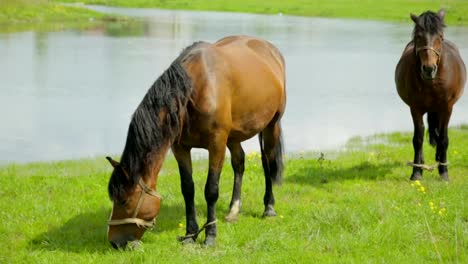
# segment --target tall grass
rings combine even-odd
[[[377,135],[369,138],[355,138],[350,140],[343,151],[322,153],[295,153],[287,155],[285,176],[283,186],[275,187],[277,218],[262,219],[264,182],[259,154],[251,153],[247,156],[243,188],[243,208],[238,222],[231,224],[224,221],[223,217],[228,211],[234,175],[227,161],[221,177],[218,205],[218,232],[217,245],[213,248],[204,248],[199,244],[182,246],[175,238],[185,233],[185,212],[176,163],[170,155],[166,160],[159,180],[158,191],[163,195],[163,203],[155,230],[147,232],[143,238],[143,247],[138,251],[114,251],[106,240],[106,220],[110,212],[111,204],[107,196],[106,187],[111,170],[105,159],[66,161],[49,163],[13,164],[0,167],[0,262],[5,263],[194,263],[438,263],[468,263],[468,212],[466,205],[468,194],[468,165],[468,128],[450,129],[451,144],[449,154],[451,183],[440,181],[436,172],[425,172],[422,182],[409,182],[411,168],[404,164],[412,157],[411,136],[408,132]],[[194,164],[197,212],[200,225],[206,220],[206,204],[203,197],[203,187],[206,179],[207,165],[206,160],[196,160]],[[425,152],[428,163],[434,155],[434,150],[425,144]]]

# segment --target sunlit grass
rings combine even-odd
[[[413,12],[418,14],[429,9],[436,10],[442,7],[447,8],[447,22],[450,24],[468,24],[468,1],[464,0],[420,0],[416,1],[400,0],[365,0],[361,1],[345,0],[310,0],[306,1],[302,0],[272,0],[268,1],[258,0],[230,0],[226,1],[214,0],[173,0],[169,1],[165,0],[83,0],[82,2],[93,4],[133,7],[152,7],[170,9],[199,10],[224,11],[272,14],[281,14],[305,16],[350,18],[380,20],[410,22],[408,13]],[[60,1],[75,2],[75,0],[58,0]]]
[[[105,21],[121,19],[123,18],[97,12],[84,8],[66,6],[62,4],[44,0],[0,0],[0,32],[4,32],[30,30],[55,30],[67,28],[82,28],[101,23]]]
[[[440,181],[436,172],[425,172],[422,181],[409,182],[411,168],[405,163],[412,158],[411,133],[393,133],[351,140],[353,148],[336,152],[300,152],[287,154],[283,186],[275,186],[277,218],[262,219],[264,185],[263,172],[259,153],[247,153],[243,190],[243,208],[238,222],[230,225],[222,219],[227,212],[231,196],[233,176],[229,160],[225,164],[221,179],[218,205],[218,245],[214,248],[204,248],[199,244],[182,247],[175,238],[185,232],[185,212],[176,162],[170,155],[166,160],[159,179],[158,190],[164,198],[156,229],[145,234],[141,251],[121,252],[112,249],[106,239],[106,222],[111,206],[106,190],[111,168],[104,158],[19,165],[13,164],[0,167],[0,244],[0,263],[7,263],[136,263],[214,263],[373,263],[377,262],[426,263],[466,263],[468,259],[468,211],[465,206],[468,199],[468,150],[468,129],[464,127],[450,129],[449,166],[451,182]],[[207,163],[204,159],[194,161],[194,179],[196,186],[196,200],[199,225],[206,221],[206,206],[203,196],[203,187],[206,181]],[[425,144],[426,162],[434,156],[434,150]]]

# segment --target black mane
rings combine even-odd
[[[443,21],[439,16],[437,13],[431,11],[427,11],[423,13],[418,17],[418,22],[415,26],[413,33],[413,37],[417,31],[422,31],[430,33],[431,35],[444,33],[443,32],[443,28],[444,30],[445,25]]]
[[[147,168],[152,163],[151,157],[168,139],[172,142],[180,133],[182,126],[182,119],[185,113],[187,103],[192,92],[192,80],[183,67],[182,63],[189,53],[199,42],[197,42],[184,49],[174,62],[170,66],[153,84],[133,114],[128,130],[127,138],[124,150],[121,158],[120,169],[115,169],[111,176],[108,188],[110,198],[115,201],[123,200],[128,190],[134,187]],[[165,115],[161,120],[159,117],[161,111],[166,111]],[[125,174],[129,175],[129,179]]]

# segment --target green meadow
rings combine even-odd
[[[264,1],[260,0],[238,0],[234,1],[216,0],[112,0],[0,0],[0,32],[10,32],[31,30],[38,31],[48,31],[79,28],[80,29],[97,27],[107,22],[132,23],[131,19],[109,14],[105,14],[89,10],[79,5],[67,6],[62,3],[78,3],[130,7],[193,10],[238,12],[266,14],[280,14],[300,16],[379,20],[410,23],[409,16],[410,11],[417,14],[427,10],[437,10],[443,6],[447,11],[446,22],[450,25],[468,25],[468,1],[462,0],[447,0],[441,1],[421,0],[417,1],[399,0],[385,0],[381,1],[373,0],[362,1],[340,0],[323,1],[319,0],[291,0],[287,1],[279,0]]]
[[[261,0],[150,0],[81,0],[80,2],[91,4],[144,8],[148,7],[168,9],[198,10],[221,11],[270,14],[279,14],[318,17],[348,18],[405,22],[411,22],[409,18],[409,12],[419,14],[427,10],[437,10],[442,7],[447,8],[447,22],[449,25],[460,24],[468,25],[468,1],[464,0],[366,0],[359,1],[347,0],[286,0],[271,0],[267,1]],[[61,2],[75,2],[78,0],[58,0]]]
[[[106,190],[112,168],[104,158],[21,164],[0,165],[0,263],[267,263],[468,263],[468,137],[468,125],[450,128],[449,169],[451,182],[440,181],[436,171],[425,172],[422,182],[409,182],[411,168],[405,163],[413,157],[411,133],[403,132],[353,138],[341,149],[336,151],[288,153],[285,158],[286,168],[282,185],[274,188],[278,217],[265,219],[261,217],[263,210],[264,178],[259,153],[249,153],[246,159],[242,198],[243,205],[241,214],[237,223],[227,223],[223,218],[227,213],[232,191],[233,173],[228,159],[225,164],[220,183],[220,196],[217,204],[218,222],[217,246],[210,248],[202,247],[204,234],[200,235],[198,243],[191,245],[181,245],[176,238],[185,234],[185,212],[183,199],[180,189],[177,165],[172,156],[168,156],[159,178],[158,190],[163,197],[162,208],[155,228],[144,235],[141,248],[134,251],[117,251],[112,248],[106,238],[107,220],[112,206]],[[215,0],[80,0],[85,3],[132,7],[149,7],[173,9],[223,11],[379,20],[411,23],[407,15],[411,12],[418,14],[428,9],[447,8],[447,25],[468,25],[468,1],[460,0],[433,1],[373,0],[364,1],[336,0],[329,1],[311,0],[270,1],[252,0],[225,1]],[[84,8],[65,6],[58,2],[75,2],[75,0],[48,1],[44,0],[0,0],[0,32],[27,30],[53,30],[89,27],[109,21],[127,21],[122,18],[90,11]],[[198,218],[200,226],[206,221],[206,206],[203,193],[207,171],[207,160],[194,160],[194,174]],[[424,149],[427,164],[434,163],[435,150],[425,143]]]
[[[264,182],[259,153],[247,154],[242,197],[243,203],[241,215],[236,223],[227,223],[224,219],[231,197],[233,175],[230,162],[226,160],[220,183],[220,196],[217,204],[218,220],[217,246],[210,248],[202,247],[203,233],[197,243],[193,245],[181,245],[175,238],[185,233],[185,216],[176,163],[171,156],[167,158],[159,178],[158,190],[164,199],[156,227],[144,235],[141,248],[134,251],[117,251],[112,248],[106,238],[106,221],[112,208],[106,190],[112,168],[104,158],[25,164],[10,164],[0,167],[0,263],[274,263],[468,263],[468,162],[468,126],[450,128],[449,167],[451,182],[440,181],[437,172],[425,172],[421,182],[409,182],[411,168],[405,163],[412,158],[411,133],[395,133],[353,138],[340,151],[295,153],[286,155],[283,185],[274,187],[278,217],[262,219]],[[198,218],[200,226],[206,219],[206,204],[203,197],[203,189],[207,172],[207,161],[202,159],[194,161],[194,174]],[[425,143],[426,162],[432,164],[435,151]]]
[[[0,0],[0,32],[11,32],[31,30],[40,31],[49,31],[65,29],[95,27],[104,22],[116,22],[114,21],[127,22],[123,17],[100,13],[84,8],[69,6],[45,0]]]

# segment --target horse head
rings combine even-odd
[[[415,24],[413,32],[413,39],[415,54],[419,62],[421,77],[425,80],[431,80],[435,79],[441,59],[443,50],[444,32],[443,34],[445,10],[441,9],[436,13],[429,11],[424,12],[419,16],[413,14],[409,15]]]
[[[129,242],[134,243],[139,241],[147,229],[153,226],[157,215],[159,214],[161,198],[157,192],[151,188],[151,184],[145,183],[144,177],[130,176],[127,168],[111,158],[107,157],[114,169],[109,184],[109,193],[110,197],[113,202],[113,206],[108,225],[108,239],[113,247],[117,249],[126,247]]]

